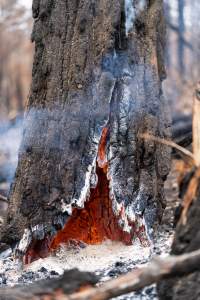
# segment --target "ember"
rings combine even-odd
[[[97,167],[98,183],[96,188],[91,190],[90,200],[85,203],[85,209],[74,209],[71,217],[66,224],[63,230],[60,231],[55,238],[52,243],[52,248],[56,248],[60,243],[67,243],[71,239],[82,241],[88,244],[97,244],[102,243],[105,239],[109,239],[115,241],[123,241],[128,244],[131,244],[132,237],[132,233],[123,232],[123,230],[119,227],[117,218],[114,214],[112,210],[112,204],[109,198],[109,184],[105,173],[102,168]]]

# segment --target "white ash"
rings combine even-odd
[[[124,204],[123,202],[119,203],[117,201],[115,197],[114,190],[114,185],[111,172],[111,168],[109,168],[109,171],[107,176],[109,181],[109,196],[112,202],[112,208],[113,212],[116,216],[120,216],[119,222],[119,225],[123,230],[124,231],[129,233],[133,227],[129,226],[129,220],[126,209],[125,210]],[[133,216],[132,217],[133,219]]]
[[[106,241],[100,245],[89,245],[83,248],[66,247],[63,245],[56,254],[55,256],[51,256],[45,259],[40,259],[28,266],[28,270],[36,272],[42,267],[52,270],[56,270],[60,273],[62,273],[66,270],[74,268],[78,268],[82,271],[99,272],[104,272],[104,270],[107,275],[107,271],[120,259],[120,262],[125,264],[129,261],[148,261],[150,254],[150,248],[143,248],[137,240],[134,245],[130,246],[125,246],[124,244],[117,242]]]
[[[72,215],[72,205],[70,204],[66,204],[64,201],[64,199],[61,199],[61,210],[63,213],[66,212],[69,214],[67,215]]]
[[[84,204],[88,197],[89,197],[90,191],[90,186],[92,171],[94,168],[96,164],[96,156],[93,161],[92,165],[89,165],[85,177],[85,185],[81,191],[79,199],[74,199],[73,198],[72,203],[75,203],[76,207],[80,208],[84,208]]]
[[[25,253],[31,241],[32,237],[31,231],[29,229],[25,229],[24,232],[23,236],[19,243],[18,247],[18,251],[23,252],[21,253]]]

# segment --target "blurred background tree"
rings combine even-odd
[[[23,112],[29,88],[31,77],[31,73],[33,50],[32,44],[30,42],[30,34],[32,25],[31,12],[17,0],[0,0],[0,52],[0,119],[12,118],[17,114]]]
[[[18,155],[18,150],[22,133],[22,117],[31,81],[31,74],[33,51],[33,46],[30,41],[30,35],[32,26],[31,9],[31,0],[24,1],[25,7],[21,1],[15,0],[0,0],[0,193],[7,195],[11,181],[12,181],[17,163]],[[29,8],[27,5],[29,1]]]
[[[182,113],[190,114],[192,110],[192,96],[196,82],[199,80],[200,74],[200,68],[199,64],[200,54],[200,24],[199,20],[200,6],[199,0],[165,0],[165,6],[168,35],[166,49],[166,64],[168,77],[164,84],[165,88],[165,93],[170,103],[173,114]]]

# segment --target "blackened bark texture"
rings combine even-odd
[[[184,214],[184,210],[182,210],[182,215],[177,226],[176,231],[175,238],[172,247],[172,254],[179,255],[185,253],[189,253],[200,248],[200,170],[192,170],[190,174],[188,172],[187,177],[191,179],[185,182],[186,186],[187,186],[185,194],[190,186],[192,189],[191,194],[196,191],[192,198],[192,202],[188,208],[187,214]],[[169,280],[162,282],[158,285],[159,299],[166,300],[188,300],[186,299],[195,300],[200,299],[200,271],[191,274],[187,276],[181,278],[177,276],[177,278]]]
[[[114,214],[121,214],[121,226],[125,231],[129,220],[140,223],[144,221],[149,229],[147,234],[152,235],[152,228],[161,218],[165,203],[163,185],[169,171],[170,153],[168,147],[149,141],[144,141],[139,138],[139,134],[145,132],[165,138],[170,136],[170,124],[167,107],[162,91],[161,82],[165,78],[164,59],[165,27],[163,16],[163,4],[161,0],[144,1],[102,0],[97,1],[89,0],[33,0],[33,10],[34,24],[32,39],[35,43],[35,53],[31,91],[25,118],[24,131],[15,180],[10,193],[10,202],[8,215],[4,229],[1,233],[1,240],[8,243],[21,241],[17,249],[25,252],[31,239],[42,240],[47,235],[52,235],[64,225],[72,207],[83,207],[91,188],[96,185],[96,162],[99,143],[104,126],[108,126],[109,130],[106,148],[110,193]]]

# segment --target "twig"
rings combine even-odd
[[[200,250],[178,256],[170,256],[163,260],[156,258],[146,267],[141,268],[107,282],[103,284],[99,287],[87,289],[81,292],[76,293],[61,299],[65,300],[105,300],[138,290],[145,287],[162,280],[166,278],[170,278],[178,276],[183,276],[187,274],[191,273],[200,269]]]
[[[182,153],[189,158],[191,164],[194,166],[196,165],[195,160],[193,153],[177,144],[170,140],[163,139],[158,137],[156,137],[147,133],[143,133],[145,134],[140,134],[139,137],[143,139],[148,140],[154,141],[165,145],[176,149]]]

